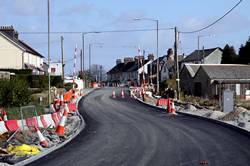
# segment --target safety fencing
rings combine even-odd
[[[42,115],[38,116],[30,117],[25,119],[17,120],[11,120],[5,119],[4,121],[0,121],[0,134],[3,134],[7,132],[14,132],[18,130],[26,130],[30,128],[57,128],[63,116],[65,109],[67,113],[73,113],[77,111],[76,102],[78,97],[83,94],[82,92],[78,93],[72,90],[70,90],[60,97],[60,99],[56,99],[53,104],[52,107],[54,108],[50,109],[55,111],[55,112]]]

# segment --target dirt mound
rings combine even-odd
[[[239,107],[234,110],[235,111],[230,112],[220,119],[220,120],[227,121],[234,121],[238,119],[240,114],[246,111],[247,110],[241,107]]]

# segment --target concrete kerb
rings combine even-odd
[[[70,137],[70,138],[66,140],[60,144],[54,146],[35,156],[33,156],[27,159],[22,161],[15,164],[13,165],[18,166],[23,166],[33,162],[49,154],[54,151],[59,149],[60,148],[61,148],[67,144],[71,141],[77,136],[79,135],[81,131],[85,128],[86,124],[83,118],[78,111],[78,102],[84,97],[89,94],[93,91],[97,89],[93,89],[89,90],[86,94],[85,92],[85,95],[80,97],[77,102],[77,115],[80,117],[81,121],[81,122],[78,127]]]
[[[232,129],[241,133],[249,137],[250,137],[250,132],[247,130],[241,127],[230,124],[223,121],[218,120],[205,117],[197,115],[190,114],[178,111],[176,111],[178,114],[187,116],[196,118],[208,121],[214,123],[218,124],[225,127]],[[142,103],[151,107],[154,108],[161,109],[159,110],[165,111],[165,109],[156,106],[145,102],[135,96],[134,97],[135,99],[141,103]]]

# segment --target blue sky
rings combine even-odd
[[[182,0],[139,0],[135,1],[129,0],[124,1],[120,0],[94,0],[90,1],[82,0],[51,0],[51,31],[67,31],[80,32],[110,30],[142,29],[149,28],[155,28],[155,23],[151,21],[133,21],[134,17],[159,19],[159,28],[167,28],[177,26],[180,31],[189,31],[195,30],[207,25],[223,15],[227,11],[239,1],[237,0],[190,0],[186,1]],[[180,39],[180,46],[178,52],[183,53],[187,55],[197,48],[197,35],[212,35],[209,37],[205,37],[201,38],[200,43],[201,47],[209,48],[218,46],[223,48],[227,43],[234,46],[237,52],[241,44],[245,42],[250,34],[250,0],[243,0],[241,4],[231,13],[220,22],[205,31],[193,34],[181,34]],[[107,71],[114,65],[117,58],[122,58],[137,55],[137,46],[140,45],[141,49],[145,49],[146,53],[156,53],[155,42],[155,31],[150,32],[109,33],[91,34],[86,35],[85,46],[85,59],[88,63],[88,44],[99,42],[105,44],[101,47],[92,47],[92,63],[105,65],[104,66]],[[0,0],[0,25],[13,25],[16,30],[20,32],[47,32],[47,0]],[[20,34],[20,38],[36,49],[47,58],[47,36],[35,34],[30,35],[24,34]],[[65,39],[64,42],[65,59],[67,60],[73,57],[74,48],[77,43],[79,49],[82,47],[80,34],[63,34]],[[172,29],[167,31],[160,31],[159,36],[159,55],[165,54],[168,48],[173,48],[174,34]],[[56,61],[60,60],[60,34],[51,34],[51,55],[52,61]],[[72,73],[73,61],[66,62],[66,73]],[[86,69],[89,65],[85,63]]]

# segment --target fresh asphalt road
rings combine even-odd
[[[111,98],[112,88],[104,88],[93,92],[80,102],[79,110],[87,122],[87,128],[68,145],[29,165],[40,166],[98,166],[189,166],[202,165],[201,160],[209,163],[205,165],[228,166],[250,166],[250,140],[249,136],[241,134],[234,130],[203,120],[181,115],[175,116],[171,116],[154,108],[149,107],[131,98],[127,95],[125,99],[118,97],[115,99]],[[120,93],[121,89],[116,89],[116,93]]]

